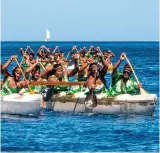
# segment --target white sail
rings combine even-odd
[[[45,41],[49,41],[50,37],[50,33],[48,29],[46,27],[46,36]]]

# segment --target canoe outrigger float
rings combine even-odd
[[[36,117],[40,115],[40,111],[41,103],[42,96],[39,94],[33,94],[25,93],[24,95],[14,94],[9,95],[5,96],[1,96],[1,114],[6,114],[17,115],[32,116]]]
[[[120,95],[113,98],[113,97],[104,98],[98,99],[97,97],[97,106],[93,107],[91,107],[86,103],[85,102],[85,98],[74,98],[74,97],[70,95],[66,95],[61,97],[58,96],[60,95],[55,95],[53,96],[51,101],[50,102],[46,102],[47,108],[49,108],[56,112],[56,111],[61,112],[80,113],[84,113],[103,114],[108,114],[117,115],[121,114],[132,115],[147,115],[151,116],[154,113],[156,105],[157,99],[157,95],[153,94],[143,95],[136,95],[132,96],[128,94],[122,94],[124,95]]]

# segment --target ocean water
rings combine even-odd
[[[127,116],[121,115],[117,116],[109,115],[102,115],[90,116],[86,114],[81,114],[57,113],[50,111],[43,111],[41,116],[37,118],[29,118],[20,116],[2,115],[1,124],[1,150],[6,152],[27,151],[31,152],[34,151],[38,151],[45,152],[43,151],[60,152],[70,151],[79,152],[77,151],[86,152],[128,152],[132,151],[143,152],[159,152],[159,103],[157,103],[156,110],[152,117],[150,116]],[[57,44],[60,48],[60,50],[64,51],[66,55],[69,50],[71,50],[73,45],[75,45],[79,48],[85,46],[89,49],[89,45],[98,46],[103,50],[106,49],[110,49],[115,53],[116,57],[112,60],[114,64],[119,58],[122,52],[126,53],[135,70],[140,82],[143,84],[143,88],[150,93],[157,94],[159,102],[159,46],[158,42],[2,42],[1,47],[1,59],[3,64],[9,59],[11,55],[19,55],[19,62],[22,59],[19,48],[29,46],[36,52],[42,44],[54,49]],[[12,62],[8,69],[11,72],[16,63]],[[121,72],[126,62],[124,60],[119,69]]]

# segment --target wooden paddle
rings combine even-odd
[[[60,54],[60,50],[58,46],[59,55]]]
[[[74,49],[72,47],[72,50],[68,52],[66,59],[67,60],[70,54]]]
[[[102,55],[104,54],[102,52],[99,46],[98,48],[99,50]]]
[[[58,48],[58,46],[56,46],[52,53],[53,55],[55,53]]]
[[[44,69],[42,70],[45,70],[45,68],[41,62],[39,62],[40,66]],[[37,59],[35,60],[38,60],[38,56]]]
[[[79,52],[76,46],[75,45],[75,49],[78,54],[79,54]]]
[[[30,85],[43,85],[50,86],[48,85],[52,86],[56,85],[61,86],[65,85],[70,86],[80,85],[84,85],[86,83],[84,82],[52,82],[38,81],[32,81],[31,80]]]
[[[67,55],[67,59],[66,57],[67,60],[69,56],[71,51],[69,51]]]
[[[24,57],[25,56],[27,51],[28,51],[28,45],[25,51],[23,56],[22,54],[23,57],[21,63],[20,61],[20,65],[23,63]]]
[[[74,49],[72,47],[72,50],[68,52],[66,59],[67,61],[68,59],[68,58],[71,52],[73,52]],[[66,71],[69,66],[69,62],[68,65],[66,65],[65,69]]]
[[[91,45],[88,51],[89,54],[90,52],[92,48],[92,47]]]
[[[32,47],[28,46],[26,47],[33,53],[35,52],[30,48]]]
[[[0,86],[2,86],[4,82],[5,81],[0,80]]]
[[[15,60],[20,69],[21,72],[23,76],[25,81],[27,80],[23,71],[21,68],[21,67],[17,59],[15,57]],[[30,94],[35,94],[35,93],[28,84],[27,84]]]
[[[133,73],[136,80],[139,85],[140,83],[133,68],[131,64],[126,55],[123,56],[126,58],[126,59]],[[143,95],[150,94],[146,91],[145,91],[141,86],[140,91],[141,95]]]
[[[41,62],[39,62],[40,66],[44,69],[42,70],[45,70],[45,68]]]

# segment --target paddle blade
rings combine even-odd
[[[28,91],[31,93],[29,94],[37,94],[32,90]]]
[[[145,95],[150,94],[142,88],[140,88],[140,91],[141,95]]]
[[[42,98],[41,102],[41,106],[42,108],[46,108],[46,104],[44,100]]]
[[[28,84],[28,87],[30,94],[36,94],[31,88]]]
[[[97,106],[97,99],[96,95],[92,92],[90,92],[87,96],[85,100],[85,104],[87,107],[91,107],[92,108]]]
[[[0,86],[2,86],[4,82],[2,81],[0,81]]]

